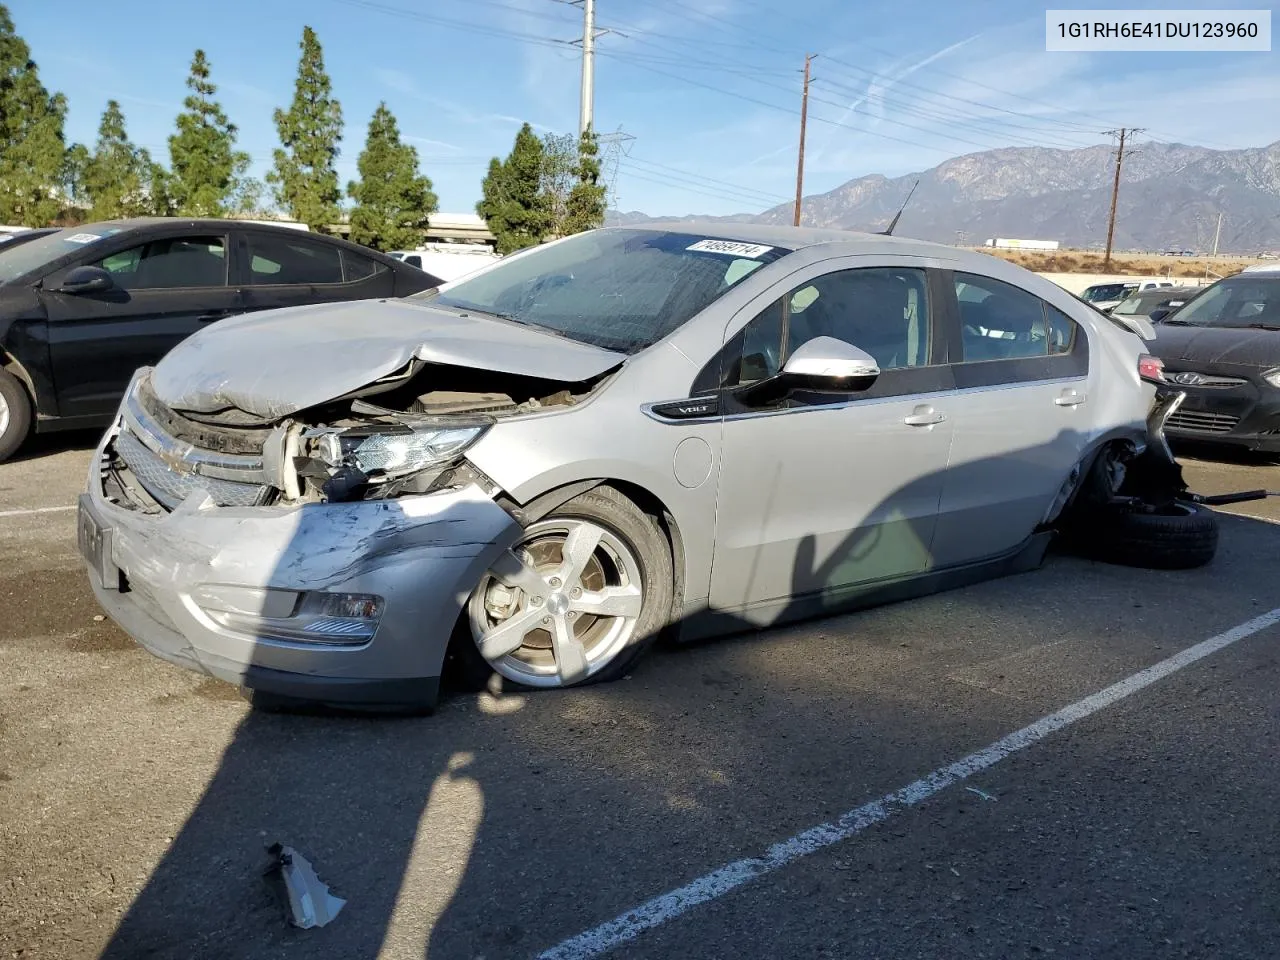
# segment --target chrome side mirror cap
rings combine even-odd
[[[786,359],[781,375],[810,389],[859,390],[870,386],[881,372],[875,359],[862,349],[839,339],[824,336],[811,339],[800,346]]]

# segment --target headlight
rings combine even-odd
[[[1280,366],[1266,371],[1262,375],[1263,379],[1273,386],[1280,388]]]
[[[487,423],[424,423],[412,425],[394,425],[345,428],[318,428],[304,434],[305,448],[310,457],[335,470],[353,468],[373,480],[383,481],[405,476],[452,461],[479,438],[487,427]]]

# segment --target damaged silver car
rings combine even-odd
[[[139,370],[95,458],[79,511],[80,541],[96,596],[113,619],[152,653],[263,695],[333,703],[431,706],[446,666],[473,680],[496,674],[521,687],[562,687],[622,677],[660,633],[688,640],[911,596],[1034,567],[1101,450],[1143,450],[1152,389],[1140,379],[1145,328],[1108,320],[1044,279],[992,257],[909,240],[820,230],[687,223],[591,231],[514,255],[425,296],[286,309],[226,320],[185,341],[154,368]]]

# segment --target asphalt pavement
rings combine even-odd
[[[544,695],[451,695],[433,717],[390,719],[252,714],[229,686],[173,668],[141,652],[96,609],[75,550],[73,501],[84,481],[92,436],[42,440],[33,453],[0,469],[0,958],[268,958],[747,957],[1147,957],[1266,958],[1280,955],[1280,846],[1275,788],[1280,781],[1279,586],[1280,500],[1242,505],[1223,517],[1220,556],[1206,569],[1182,572],[1136,571],[1053,554],[1042,570],[920,600],[652,655],[617,684]],[[262,877],[268,844],[292,844],[348,904],[326,928],[292,930]],[[1189,462],[1187,476],[1202,493],[1280,485],[1280,466]]]

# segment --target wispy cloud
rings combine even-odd
[[[452,119],[466,124],[493,127],[518,127],[526,121],[522,118],[507,114],[476,110],[456,102],[426,93],[412,76],[394,69],[379,69],[375,71],[375,78],[386,87],[396,92],[432,106]],[[536,131],[549,132],[554,128],[536,121],[527,121]]]
[[[882,98],[897,85],[908,77],[956,51],[980,39],[983,34],[977,33],[957,42],[953,43],[903,67],[883,75],[876,75],[868,82],[866,93],[850,102],[835,122],[840,125],[846,124],[850,117],[865,103],[870,102],[874,115],[878,117],[884,117],[885,107]],[[815,151],[815,160],[820,160],[839,131],[831,131]]]
[[[408,134],[403,134],[402,139],[416,143],[436,147],[455,152],[461,152],[463,148],[455,144],[444,141]]]

